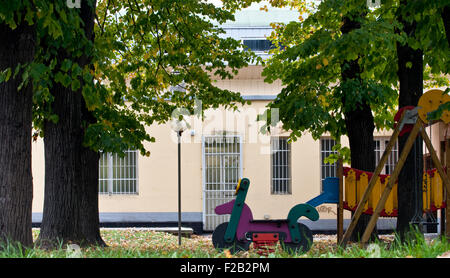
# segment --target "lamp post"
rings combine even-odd
[[[175,118],[172,122],[172,129],[177,133],[178,155],[178,240],[180,247],[181,245],[181,138],[183,131],[187,129],[187,125],[185,121],[183,120],[175,120]]]
[[[177,133],[178,141],[178,238],[179,244],[181,247],[181,137],[183,130],[179,130]]]

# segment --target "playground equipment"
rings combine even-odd
[[[254,220],[250,207],[244,202],[250,185],[249,179],[243,178],[239,182],[236,188],[236,199],[216,207],[214,212],[220,215],[227,214],[231,214],[229,222],[223,223],[217,226],[213,233],[212,238],[213,244],[216,249],[229,249],[232,254],[242,250],[247,251],[252,241],[256,248],[267,248],[279,241],[283,249],[289,252],[305,252],[309,250],[312,244],[313,238],[311,230],[305,225],[297,222],[300,217],[304,216],[315,222],[319,217],[317,210],[312,206],[308,204],[298,204],[291,208],[286,219],[268,220]]]
[[[338,204],[337,222],[338,242],[345,247],[362,213],[369,214],[371,218],[359,243],[366,244],[380,216],[396,217],[398,205],[396,193],[397,179],[408,155],[412,148],[416,138],[420,134],[429,152],[433,163],[436,168],[423,173],[422,193],[418,197],[423,199],[423,212],[429,212],[444,208],[450,203],[450,182],[426,132],[424,128],[426,124],[431,124],[426,117],[428,113],[437,109],[439,105],[450,101],[450,97],[439,90],[431,90],[424,94],[420,99],[417,107],[410,106],[401,108],[394,119],[396,123],[394,130],[374,173],[342,166],[342,160],[338,160],[338,169],[337,178],[326,178],[323,183],[323,193],[304,204],[298,204],[290,210],[287,219],[275,220],[254,220],[250,208],[244,203],[250,182],[248,179],[241,179],[236,189],[237,199],[216,207],[215,212],[219,214],[231,214],[230,221],[220,225],[214,230],[212,239],[215,247],[219,249],[229,248],[231,252],[249,249],[249,245],[253,242],[256,247],[269,247],[280,240],[284,249],[291,251],[308,251],[312,243],[312,232],[304,225],[296,222],[301,216],[305,216],[311,220],[316,221],[319,217],[315,207],[324,203],[333,203]],[[402,151],[391,175],[382,175],[381,172],[385,165],[398,137],[409,133]],[[353,216],[344,235],[343,231],[343,209],[354,211]],[[447,169],[450,165],[450,140],[446,140],[446,159]],[[445,110],[439,120],[446,124],[450,123],[450,112]],[[450,236],[450,211],[447,207],[446,214],[447,223],[446,234]],[[443,199],[447,190],[447,200]]]
[[[332,177],[328,177],[323,180],[323,192],[318,196],[306,202],[308,204],[314,207],[316,207],[324,203],[338,203],[339,201],[339,179],[337,178]]]
[[[436,178],[434,172],[426,173],[426,183],[430,179],[432,185],[434,181],[435,186],[430,188],[430,194],[425,193],[426,202],[431,201],[431,196],[434,196],[434,207],[446,205],[444,204],[439,204],[439,193],[433,194],[433,189],[439,191],[439,186],[440,180],[445,185],[448,194],[450,191],[450,182],[427,134],[424,129],[424,125],[429,123],[426,114],[437,109],[439,105],[449,101],[450,97],[439,90],[431,90],[423,95],[419,100],[417,107],[408,107],[400,111],[397,116],[398,120],[393,133],[373,174],[369,177],[369,173],[360,173],[359,180],[363,174],[364,191],[360,189],[357,199],[352,199],[354,194],[347,194],[347,203],[358,204],[354,210],[354,214],[350,224],[345,233],[340,241],[341,246],[345,246],[351,235],[361,214],[369,211],[369,206],[374,207],[371,218],[361,239],[361,244],[367,243],[371,233],[375,226],[378,218],[383,211],[387,214],[393,215],[395,202],[393,201],[388,202],[388,199],[395,200],[395,190],[391,192],[394,187],[401,170],[419,132],[424,142],[430,153],[432,160],[441,179]],[[380,174],[398,137],[409,132],[408,137],[392,174],[388,177],[384,177],[384,182],[382,187]],[[351,184],[350,188],[347,192],[357,191],[356,186],[356,172],[352,173],[349,169],[347,172],[348,183]],[[440,120],[447,124],[450,120],[450,116],[449,111],[445,111]],[[340,182],[340,189],[343,185],[341,180]],[[377,191],[382,191],[382,192],[379,196]]]
[[[373,173],[352,168],[344,167],[344,198],[343,205],[346,210],[355,211],[357,206],[373,175]],[[441,177],[437,173],[437,168],[423,172],[423,185],[422,189],[423,203],[423,211],[427,212],[431,211],[434,212],[439,209],[445,208],[446,204],[443,198],[443,185]],[[367,202],[364,206],[362,213],[372,215],[380,199],[382,193],[387,185],[391,175],[380,175],[376,179],[375,184]],[[397,217],[398,210],[397,189],[396,191],[397,183],[396,181],[391,192],[386,200],[385,204],[380,213],[380,216],[385,217]]]

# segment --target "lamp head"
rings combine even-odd
[[[190,117],[190,115],[189,111],[185,108],[177,108],[172,112],[171,123],[171,129],[180,134],[185,130],[189,128],[191,128],[186,120],[186,117]]]
[[[172,118],[171,125],[172,130],[173,130],[178,133],[182,133],[184,130],[188,129],[188,127],[186,121],[183,120],[173,119]]]

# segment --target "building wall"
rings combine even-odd
[[[192,129],[184,132],[182,138],[182,200],[183,222],[202,224],[203,219],[204,203],[202,168],[202,137],[222,132],[234,133],[242,136],[242,176],[250,179],[251,183],[246,202],[250,207],[256,219],[268,218],[273,219],[286,218],[290,208],[299,203],[303,203],[319,195],[321,189],[320,170],[320,142],[313,140],[310,134],[306,133],[291,145],[291,166],[292,194],[280,195],[271,195],[271,170],[270,135],[264,135],[258,132],[262,124],[256,122],[256,116],[264,111],[266,104],[281,91],[282,85],[279,80],[271,84],[265,83],[261,76],[262,66],[252,65],[241,70],[233,80],[216,80],[216,85],[221,88],[239,92],[247,99],[253,101],[251,105],[240,107],[239,112],[226,111],[222,109],[205,111],[206,118],[203,122],[194,117],[190,118]],[[177,155],[177,140],[175,132],[171,130],[170,124],[147,127],[149,134],[157,139],[155,143],[146,143],[146,147],[151,153],[150,157],[138,156],[138,194],[123,195],[119,194],[115,195],[101,194],[99,198],[100,220],[104,223],[173,223],[177,222],[178,198]],[[224,26],[227,36],[237,39],[260,39],[270,35],[271,29],[267,23],[273,21],[295,20],[297,14],[290,12],[288,17],[279,12],[277,20],[273,18],[268,19],[266,13],[261,16],[243,16],[242,20],[256,19],[262,22],[245,22],[238,26],[234,24]],[[42,216],[44,195],[44,158],[43,141],[40,139],[33,143],[33,174],[34,180],[33,221],[39,223]],[[314,229],[325,230],[335,228],[336,205],[325,204],[318,207],[320,219],[316,224],[310,223]],[[439,146],[437,140],[443,136],[442,132],[433,131],[433,142]],[[390,137],[390,131],[376,131],[375,136]],[[278,128],[273,136],[286,136],[289,135]],[[342,138],[343,145],[348,145],[348,138]],[[344,215],[348,222],[350,214],[347,210]],[[263,59],[269,55],[262,54]]]
[[[251,208],[256,219],[268,218],[273,219],[286,218],[290,208],[299,203],[304,203],[320,194],[320,142],[313,140],[310,134],[306,133],[291,145],[291,164],[292,194],[284,195],[271,195],[271,174],[270,135],[264,135],[258,132],[262,124],[256,122],[256,116],[264,111],[269,101],[261,100],[239,108],[239,112],[220,110],[207,110],[205,122],[191,116],[192,129],[184,132],[182,138],[182,201],[183,221],[201,223],[203,210],[202,149],[202,137],[224,131],[241,135],[243,142],[242,155],[243,177],[249,178],[251,183],[246,202]],[[150,157],[140,155],[138,161],[138,195],[116,195],[100,194],[99,199],[99,207],[102,222],[176,222],[178,206],[177,167],[177,140],[175,132],[171,130],[170,124],[148,127],[149,134],[157,139],[156,143],[147,143],[146,146],[151,153]],[[33,209],[35,221],[39,221],[43,206],[44,166],[43,144],[40,140],[33,144],[33,160],[34,192]],[[316,229],[328,229],[336,218],[336,205],[324,204],[318,208],[321,221],[329,220],[325,226],[316,225]],[[272,136],[288,136],[286,132],[279,131]],[[375,135],[389,136],[389,132],[382,132]],[[347,139],[343,137],[343,144],[348,145]],[[350,213],[346,211],[345,217],[350,219]]]

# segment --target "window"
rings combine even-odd
[[[291,159],[291,147],[288,142],[288,138],[282,137],[272,137],[271,140],[271,151],[272,155],[271,160],[271,177],[272,175],[271,192],[273,194],[291,194],[291,165],[290,167]]]
[[[322,184],[324,179],[328,177],[336,177],[337,175],[337,163],[329,164],[331,163],[325,163],[325,159],[331,154],[337,153],[331,149],[336,145],[336,141],[330,138],[324,138],[320,140],[321,150],[321,185],[323,189],[323,186]]]
[[[264,39],[261,39],[257,40],[243,40],[243,44],[247,46],[250,50],[257,52],[267,52],[274,47],[271,41]]]
[[[328,177],[337,177],[337,163],[331,164],[325,163],[324,161],[330,154],[335,153],[332,149],[336,143],[334,139],[323,138],[325,139],[321,139],[321,181]],[[396,142],[389,156],[384,168],[381,173],[384,174],[391,174],[393,171],[398,159],[398,146]],[[374,139],[375,149],[376,165],[378,165],[390,138],[383,137]]]
[[[129,150],[125,152],[125,156],[121,158],[118,154],[106,153],[101,153],[99,163],[99,194],[138,194],[137,171],[137,157],[138,155],[136,150]]]
[[[392,149],[384,168],[381,173],[384,174],[391,174],[393,171],[396,164],[398,160],[398,144],[396,141],[396,143]],[[382,137],[384,138],[375,138],[374,142],[375,144],[375,149],[376,165],[378,165],[383,154],[385,150],[390,138]]]

